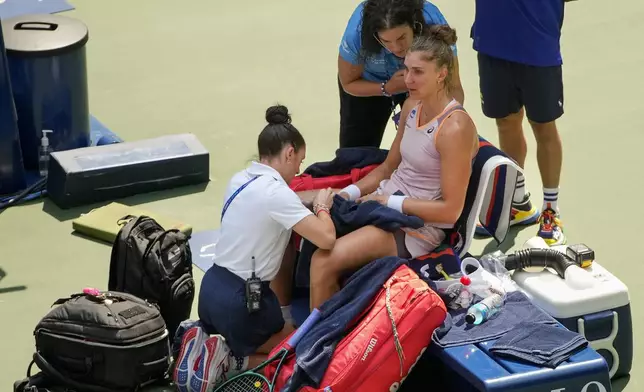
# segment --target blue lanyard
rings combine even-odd
[[[220,222],[223,221],[223,217],[234,198],[246,187],[255,180],[261,176],[262,175],[258,175],[258,176],[252,178],[247,182],[244,184],[233,193],[225,203],[222,210],[221,218]]]

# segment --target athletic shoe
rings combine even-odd
[[[540,214],[539,221],[540,227],[537,235],[542,238],[549,246],[562,245],[566,243],[566,239],[563,230],[562,223],[557,213],[551,209],[546,209]]]
[[[179,392],[192,392],[189,388],[189,381],[192,375],[195,361],[201,352],[201,348],[209,335],[204,332],[203,328],[195,327],[188,330],[183,334],[180,352],[176,359],[173,375],[173,380],[176,387]]]
[[[210,392],[219,384],[225,380],[225,374],[227,373],[229,365],[229,356],[230,350],[226,343],[224,338],[220,335],[214,335],[206,340],[201,348],[198,363],[194,363],[194,372],[191,376],[190,381],[190,392]]]
[[[530,195],[528,192],[521,203],[513,202],[511,212],[510,226],[519,225],[530,225],[538,222],[539,214],[537,210],[532,204],[530,200]],[[481,236],[489,237],[490,235],[483,227],[478,222],[475,231],[476,235]]]
[[[178,328],[172,341],[172,347],[171,345],[172,352],[172,356],[176,365],[181,350],[183,338],[184,334],[189,330],[196,327],[202,327],[201,321],[189,320],[185,320],[180,323]]]
[[[530,195],[528,192],[525,196],[522,202],[518,203],[513,202],[512,206],[510,226],[521,224],[522,225],[529,225],[537,223],[539,218],[539,213],[535,207],[532,204],[530,200]]]

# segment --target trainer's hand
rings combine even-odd
[[[333,205],[333,198],[335,193],[332,188],[327,188],[319,191],[314,201],[313,205],[320,205],[328,208],[331,209]]]
[[[396,94],[408,91],[408,89],[405,83],[404,76],[404,70],[397,71],[385,85],[385,89],[387,93],[392,94]]]
[[[388,201],[389,196],[385,195],[381,195],[375,194],[371,194],[367,195],[360,198],[355,202],[360,203],[372,200],[376,201],[381,204],[386,206]]]

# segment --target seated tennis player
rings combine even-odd
[[[373,226],[366,226],[338,239],[332,250],[316,250],[311,259],[311,308],[317,308],[339,290],[339,279],[345,272],[355,270],[375,259],[396,255],[407,258],[427,254],[441,244],[445,237],[444,229],[452,228],[463,209],[473,161],[478,150],[478,138],[476,128],[471,118],[453,97],[451,80],[455,62],[452,46],[456,41],[456,32],[446,25],[433,25],[423,29],[423,33],[415,39],[405,58],[405,82],[411,96],[404,104],[397,133],[385,162],[360,181],[343,189],[340,193],[344,198],[361,201],[374,200],[406,214],[421,217],[426,224],[419,229],[408,229],[392,234]]]

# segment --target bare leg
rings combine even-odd
[[[269,340],[257,349],[257,353],[248,356],[248,363],[246,369],[252,369],[258,366],[268,359],[268,355],[272,349],[284,340],[288,335],[294,331],[294,327],[288,323],[284,326],[283,330],[269,338]]]
[[[499,140],[501,150],[517,162],[523,169],[527,153],[527,146],[525,137],[523,133],[522,123],[524,115],[524,108],[519,111],[504,118],[496,120],[498,130]]]
[[[558,188],[559,186],[563,155],[562,143],[556,125],[556,121],[545,123],[538,123],[530,122],[534,133],[537,144],[537,159],[543,185],[544,188]]]
[[[285,306],[289,305],[291,301],[292,287],[294,269],[296,253],[294,238],[293,235],[286,248],[282,262],[277,275],[270,284],[270,288],[275,294],[281,306]]]
[[[331,251],[317,249],[311,259],[311,296],[310,309],[317,308],[340,289],[339,280],[342,274],[347,271],[354,270],[374,260],[384,257],[397,255],[397,246],[393,235],[374,226],[365,226],[338,239]]]
[[[248,362],[247,369],[252,369],[258,366],[265,361],[269,357],[265,354],[253,354],[248,357]]]
[[[271,350],[284,340],[288,335],[292,333],[295,329],[290,323],[286,323],[283,329],[278,333],[274,335],[265,343],[257,349],[257,354],[269,354]]]

